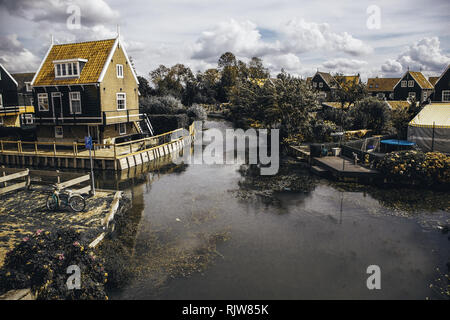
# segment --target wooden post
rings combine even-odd
[[[76,155],[76,144],[77,144],[75,140],[73,143],[73,152],[74,158]]]
[[[58,170],[56,170],[57,176],[57,184],[60,184],[61,182],[61,178],[59,174],[61,172]]]
[[[3,141],[3,140],[0,141],[1,148],[2,154],[4,152]]]
[[[6,187],[7,186],[7,182],[6,181],[3,183],[3,187]],[[7,176],[6,175],[6,172],[3,172],[3,177]],[[1,167],[4,168],[4,166]]]
[[[35,145],[35,154],[38,154],[38,150],[37,143],[36,141],[34,145]]]
[[[56,142],[54,140],[53,144],[54,154],[56,157]]]

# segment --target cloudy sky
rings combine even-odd
[[[169,66],[179,62],[188,65],[195,71],[215,67],[219,56],[224,52],[231,51],[244,61],[254,56],[261,57],[274,75],[283,68],[290,73],[302,76],[312,75],[316,70],[349,73],[360,73],[364,78],[372,76],[396,76],[408,69],[421,70],[428,75],[439,74],[450,62],[450,0],[353,1],[337,0],[304,1],[300,0],[78,0],[0,0],[0,62],[12,72],[36,71],[50,44],[51,34],[57,43],[113,38],[117,33],[117,24],[128,52],[134,59],[138,74],[147,77],[149,71],[161,64]],[[80,13],[80,29],[74,29],[77,23],[76,14],[78,9]]]

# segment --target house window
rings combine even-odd
[[[49,111],[48,93],[39,93],[38,96],[38,105],[39,111]]]
[[[409,99],[416,98],[416,93],[414,92],[410,92],[409,91],[408,96]]]
[[[426,100],[428,96],[428,92],[424,91],[426,92],[423,92],[423,101],[425,101]]]
[[[323,87],[323,83],[321,81],[319,84],[320,89],[321,88]]]
[[[29,82],[25,82],[26,90],[28,92],[32,92],[32,90],[31,83]]]
[[[374,86],[371,84],[370,83],[369,88],[372,88]]]
[[[320,92],[318,95],[319,99],[326,99],[326,93],[324,92]]]
[[[79,71],[78,73],[79,67],[79,62],[69,62],[65,63],[59,63],[55,64],[55,74],[57,78],[60,77],[74,77],[79,76]]]
[[[55,138],[63,138],[63,127],[61,126],[55,126]]]
[[[315,82],[313,82],[313,87],[316,88],[317,87],[317,83]]]
[[[374,86],[377,88],[380,86],[377,84]]]
[[[81,109],[81,101],[80,92],[70,92],[70,110],[71,114],[81,114],[82,110]]]
[[[390,93],[389,96],[390,99],[394,99],[394,93]]]
[[[34,121],[33,114],[25,114],[24,116],[24,120],[25,124],[30,125],[34,123]]]
[[[116,67],[117,78],[123,78],[123,65],[119,64],[117,64]]]
[[[0,108],[3,108],[3,103],[2,94],[0,94]]]
[[[409,80],[408,83],[408,87],[414,87],[414,81],[413,80]]]
[[[407,87],[407,81],[405,80],[403,81],[401,81],[401,87]]]
[[[443,90],[442,93],[442,101],[445,102],[450,102],[450,90]]]
[[[117,93],[117,110],[126,110],[126,94],[124,93]]]
[[[126,134],[126,123],[120,123],[119,126],[119,134],[122,135]]]

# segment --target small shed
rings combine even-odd
[[[437,151],[450,154],[450,103],[433,103],[425,106],[408,125],[408,140],[414,142],[424,151]]]

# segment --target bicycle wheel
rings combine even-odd
[[[58,201],[56,196],[52,194],[48,196],[47,200],[46,205],[48,209],[48,210],[55,211],[58,207]]]
[[[73,196],[69,198],[69,205],[72,210],[76,212],[80,212],[84,210],[85,208],[85,200],[82,196],[78,195],[73,195]]]

